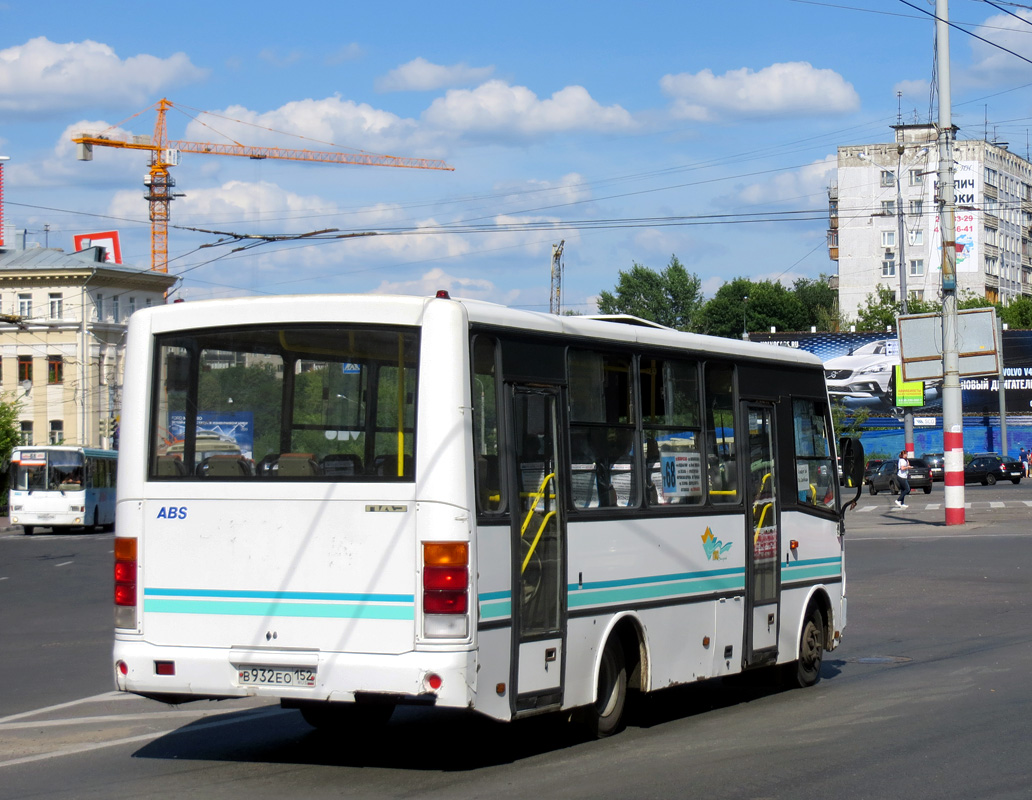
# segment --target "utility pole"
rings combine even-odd
[[[942,345],[943,361],[943,421],[945,520],[947,526],[965,524],[963,462],[963,412],[959,373],[959,351],[957,305],[954,165],[952,141],[954,136],[951,115],[950,63],[948,12],[948,0],[936,0],[936,51],[939,105],[938,139],[939,159],[939,192],[938,197],[942,251],[943,339]]]
[[[904,141],[897,141],[896,196],[897,215],[898,261],[900,289],[901,314],[906,315],[908,311],[907,267],[905,252],[903,202],[901,182],[902,159],[905,149]],[[914,416],[911,408],[907,406],[904,410],[904,433],[905,449],[908,459],[913,459],[915,455],[914,448]],[[897,338],[899,333],[897,325]]]
[[[558,244],[553,244],[552,248],[551,269],[550,296],[550,313],[556,315],[561,315],[561,295],[563,264],[562,258],[565,240],[561,240]]]

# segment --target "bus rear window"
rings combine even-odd
[[[156,337],[149,477],[156,480],[209,480],[410,481],[414,479],[415,407],[419,337],[414,328],[307,325],[290,325],[197,330]]]

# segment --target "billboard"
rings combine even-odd
[[[817,355],[824,364],[829,395],[849,408],[868,408],[873,414],[889,412],[898,407],[894,395],[894,377],[896,365],[901,365],[899,341],[895,333],[819,333],[750,333],[750,340],[803,350]],[[1008,414],[1032,414],[1032,330],[1012,331],[1003,331],[1001,348]],[[961,379],[963,413],[994,413],[999,407],[999,380],[997,376]],[[925,381],[925,413],[941,414],[941,381]]]

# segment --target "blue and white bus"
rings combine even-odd
[[[823,653],[837,646],[846,624],[844,537],[831,416],[822,363],[814,356],[787,349],[683,333],[635,321],[554,316],[450,298],[443,291],[436,298],[326,295],[192,302],[139,311],[129,322],[116,533],[114,670],[117,688],[174,704],[194,699],[262,696],[300,710],[309,723],[362,731],[404,704],[471,710],[501,721],[562,710],[602,737],[620,729],[628,689],[643,692],[748,671],[767,670],[805,686],[819,680]],[[200,420],[231,411],[250,428],[248,452],[207,452]],[[172,419],[187,421],[173,450],[166,434]],[[855,474],[856,455],[844,454],[844,469]]]
[[[11,522],[22,526],[25,534],[30,536],[38,527],[48,527],[54,530],[73,527],[90,527],[111,530],[115,520],[117,451],[63,445],[29,446],[14,447],[10,462],[9,503]]]

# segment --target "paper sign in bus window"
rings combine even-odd
[[[662,489],[665,497],[697,497],[703,495],[702,478],[702,465],[700,453],[676,453],[669,455],[663,455],[661,459],[662,481]]]

